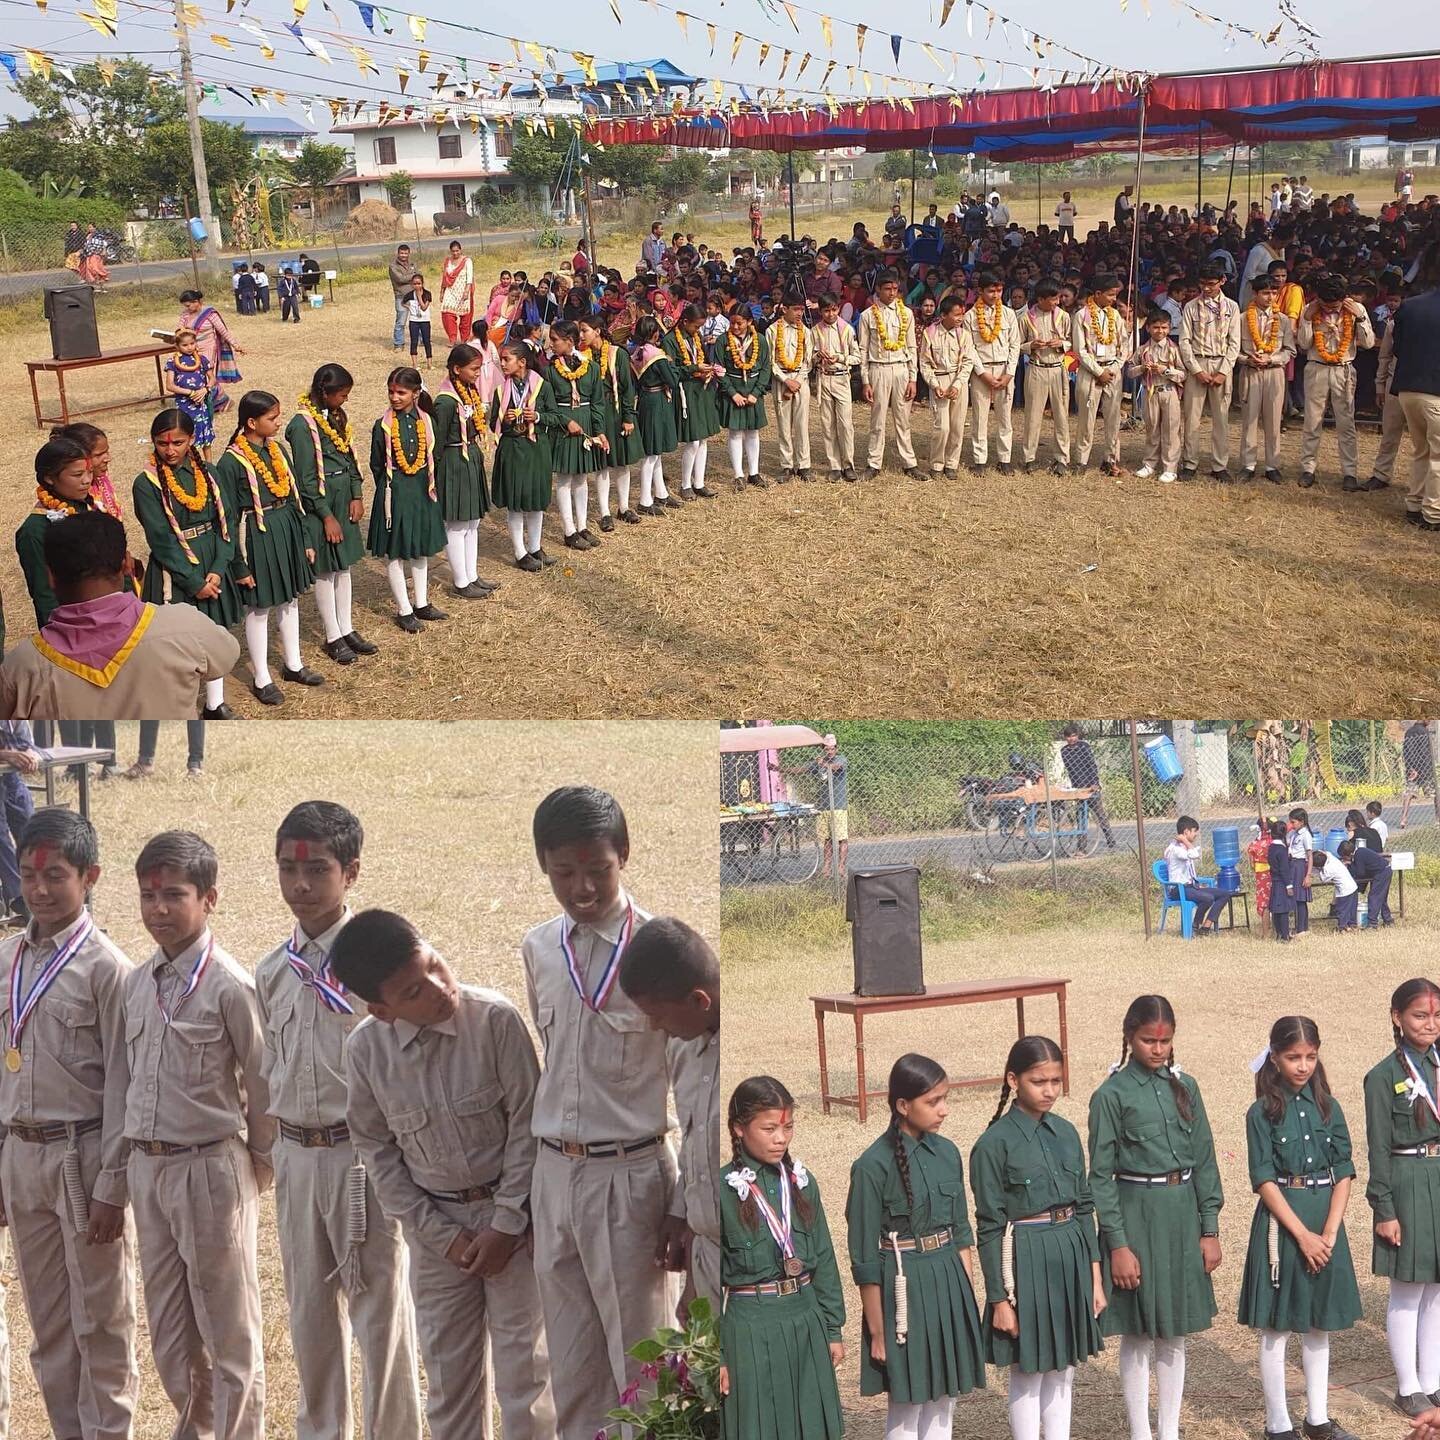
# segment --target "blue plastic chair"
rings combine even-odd
[[[1170,909],[1178,909],[1180,914],[1182,938],[1188,940],[1193,938],[1193,920],[1198,907],[1196,903],[1184,897],[1182,887],[1168,879],[1168,863],[1163,859],[1152,862],[1152,874],[1161,889],[1162,909],[1158,933],[1164,933],[1166,918]],[[1201,886],[1214,887],[1214,877],[1197,876],[1194,883]]]

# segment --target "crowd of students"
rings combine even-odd
[[[634,1349],[703,1299],[719,1312],[719,981],[715,951],[682,920],[650,917],[622,885],[631,840],[615,797],[575,785],[549,793],[533,814],[533,849],[561,913],[527,932],[520,952],[539,1055],[517,1007],[497,991],[463,983],[411,920],[386,909],[350,910],[364,839],[360,819],[333,801],[304,801],[278,824],[274,878],[295,923],[252,968],[226,953],[211,927],[221,878],[216,850],[189,831],[154,835],[133,860],[140,916],[157,948],[133,965],[91,917],[89,898],[101,875],[99,840],[88,820],[61,808],[38,811],[18,839],[19,872],[30,923],[0,943],[7,982],[0,1087],[0,1184],[44,1411],[56,1437],[129,1437],[137,1411],[136,1249],[153,1365],[183,1436],[257,1440],[269,1431],[314,1440],[421,1440],[420,1360],[425,1365],[427,1434],[438,1440],[488,1435],[495,1405],[507,1440],[593,1440],[645,1382]],[[273,1184],[290,1342],[299,1383],[288,1416],[265,1397],[259,1196]],[[0,1438],[7,1434],[9,1364],[0,1365]],[[361,1360],[361,1406],[352,1414],[352,1340]]]

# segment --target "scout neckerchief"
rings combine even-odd
[[[215,946],[214,938],[210,935],[204,948],[196,959],[185,987],[170,1010],[166,1009],[158,976],[156,978],[156,990],[157,1004],[167,1027],[171,1024],[186,1000],[194,993],[208,968],[212,958]]]
[[[167,483],[161,481],[161,471],[165,474],[167,482],[173,475],[173,467],[162,465],[152,452],[151,463],[146,466],[143,472],[160,495],[162,509],[169,523],[172,533],[188,563],[198,567],[199,561],[179,523]],[[192,454],[187,460],[192,472],[208,491],[215,510],[217,531],[227,543],[230,537],[222,493],[201,460]]]
[[[568,917],[562,922],[561,945],[571,980],[576,992],[586,1007],[596,1012],[603,1009],[618,977],[619,964],[634,928],[634,902],[627,898],[625,918],[616,941],[590,996],[586,997],[583,979],[574,949],[572,936],[575,927]]]
[[[507,416],[513,422],[520,419],[522,410],[530,407],[537,396],[543,379],[527,369],[523,382],[517,384],[515,377],[505,377],[503,382],[504,398],[500,398],[502,389],[497,389],[496,396],[499,401],[496,418],[498,426],[502,428]],[[534,422],[525,422],[524,435],[532,443],[536,442],[536,430]]]
[[[1409,1075],[1409,1079],[1404,1086],[1409,1092],[1412,1105],[1422,1098],[1438,1122],[1440,1122],[1440,1108],[1435,1097],[1431,1092],[1423,1076],[1423,1066],[1417,1066],[1412,1059],[1409,1046],[1402,1044],[1400,1048],[1400,1057]],[[1440,1071],[1440,1055],[1433,1044],[1422,1059],[1430,1059]]]
[[[379,421],[386,436],[384,451],[385,461],[385,509],[384,513],[386,529],[390,530],[392,523],[392,495],[394,484],[395,459],[394,452],[399,443],[399,417],[392,407],[388,407]],[[426,449],[425,473],[427,484],[427,496],[432,503],[437,500],[435,472],[435,439],[433,425],[428,415],[417,405],[410,411],[419,432],[423,435]],[[395,440],[391,441],[393,423]]]
[[[12,963],[10,978],[10,1012],[4,1061],[6,1069],[13,1073],[21,1069],[21,1044],[24,1028],[38,1004],[64,968],[94,931],[93,921],[86,915],[79,928],[65,945],[56,949],[52,957],[33,980],[22,998],[23,958],[30,941],[22,937]]]
[[[347,991],[334,975],[327,955],[318,971],[311,967],[301,954],[305,942],[298,928],[285,944],[286,960],[302,985],[312,989],[320,1002],[333,1012],[353,1015],[355,1009],[346,997]]]

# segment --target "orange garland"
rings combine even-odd
[[[234,447],[250,464],[271,494],[278,500],[287,499],[291,489],[291,476],[278,443],[272,438],[266,442],[266,460],[262,458],[243,434],[236,438]]]
[[[803,348],[803,327],[794,327],[794,345],[786,348],[786,336],[793,328],[783,320],[776,325],[777,336],[775,353],[777,362],[782,369],[797,370],[801,363],[801,352]]]
[[[1340,343],[1336,350],[1330,350],[1319,322],[1320,316],[1318,312],[1313,323],[1313,343],[1317,354],[1321,361],[1328,364],[1337,364],[1342,362],[1350,347],[1355,327],[1355,316],[1347,309],[1342,312],[1340,319]]]
[[[66,501],[43,486],[36,485],[36,494],[37,508],[50,512],[58,512],[69,516],[78,513],[78,507]]]
[[[1114,345],[1118,326],[1118,317],[1116,311],[1108,306],[1103,309],[1095,304],[1093,297],[1087,297],[1085,304],[1090,317],[1092,331],[1098,345]],[[1102,316],[1105,321],[1102,329]]]
[[[426,465],[427,441],[425,425],[420,418],[416,417],[417,447],[416,455],[413,462],[406,459],[400,434],[398,414],[392,416],[388,429],[395,464],[407,475],[414,476]]]
[[[1248,327],[1253,347],[1256,353],[1267,355],[1274,353],[1278,347],[1280,335],[1280,317],[1278,311],[1272,308],[1269,312],[1271,318],[1268,338],[1262,338],[1259,327],[1258,316],[1258,308],[1253,302],[1247,307],[1246,314]]]
[[[159,461],[157,455],[156,462],[158,471],[171,495],[189,511],[197,512],[204,508],[209,498],[209,485],[208,478],[204,471],[197,466],[191,471],[196,475],[197,489],[193,495],[182,488],[172,467]]]
[[[727,347],[729,355],[742,376],[748,377],[748,372],[756,366],[759,356],[759,337],[758,332],[751,330],[748,336],[748,347],[749,353],[747,358],[744,350],[737,346],[734,331],[727,333]],[[746,343],[741,341],[742,346]]]
[[[990,344],[999,338],[1003,330],[1003,300],[997,300],[994,309],[994,325],[987,324],[985,303],[981,300],[977,300],[974,310],[979,338],[985,343]]]

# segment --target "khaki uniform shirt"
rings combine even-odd
[[[1295,343],[1293,327],[1289,319],[1281,311],[1270,309],[1260,310],[1257,306],[1256,315],[1256,324],[1262,340],[1267,342],[1275,338],[1274,327],[1279,326],[1279,334],[1275,349],[1268,353],[1269,368],[1282,368],[1295,356]],[[1248,312],[1241,312],[1240,352],[1243,357],[1258,353],[1250,331]]]
[[[124,985],[134,966],[97,926],[58,974],[30,1014],[20,1037],[21,1068],[15,1073],[0,1067],[0,1124],[46,1125],[101,1120],[101,1168],[93,1198],[120,1207],[126,1203],[125,1076],[122,1062],[124,1050]],[[90,919],[88,912],[50,939],[38,939],[33,920],[23,933],[0,941],[0,1017],[6,1049],[10,1044],[11,1007],[9,981],[20,950],[22,1000],[46,964]]]
[[[888,306],[881,306],[878,301],[865,309],[860,318],[858,337],[862,382],[867,385],[871,384],[870,373],[872,367],[904,363],[908,380],[913,383],[918,374],[916,326],[915,317],[899,299]],[[885,349],[884,340],[896,343],[904,325],[904,345],[897,351]]]
[[[691,1231],[718,1241],[720,1237],[719,1198],[719,1150],[720,1116],[719,1077],[720,1041],[718,1030],[691,1040],[670,1039],[668,1046],[669,1065],[682,1139],[679,1160],[679,1175],[671,1212],[684,1217]]]
[[[925,329],[919,363],[920,373],[932,390],[965,387],[978,360],[970,335],[963,322],[952,330],[946,330],[942,324],[935,322]]]
[[[1143,378],[1146,367],[1159,367],[1165,380],[1176,386],[1183,385],[1184,373],[1178,347],[1174,341],[1167,338],[1158,342],[1147,341],[1138,348],[1126,366],[1127,373],[1133,378]],[[1153,378],[1148,378],[1146,382],[1152,385],[1156,383]]]
[[[311,1128],[332,1127],[346,1121],[347,1091],[344,1069],[344,1051],[347,1037],[369,1013],[365,1003],[351,991],[346,997],[355,1009],[353,1014],[329,1010],[312,987],[302,982],[289,964],[283,943],[258,963],[255,978],[258,1007],[264,1033],[262,1072],[268,1089],[270,1114],[293,1125]],[[348,907],[338,923],[314,939],[299,931],[301,957],[318,973],[326,963],[336,937],[351,917]]]
[[[962,323],[971,340],[979,366],[991,373],[1003,365],[1008,376],[1013,377],[1017,370],[1021,349],[1021,335],[1018,319],[1014,310],[1002,302],[1000,308],[1000,332],[993,341],[983,340],[979,328],[979,304],[967,313]]]
[[[575,991],[561,946],[562,931],[570,922],[562,915],[533,928],[524,938],[522,950],[530,1012],[541,1037],[545,1062],[534,1104],[535,1138],[581,1143],[632,1142],[664,1135],[672,1124],[667,1105],[666,1041],[616,982],[602,1010],[592,1012]],[[590,995],[622,932],[630,896],[622,889],[612,912],[597,924],[574,926],[571,941],[586,994]],[[634,928],[652,917],[635,905]]]
[[[1343,309],[1327,316],[1317,307],[1306,307],[1297,326],[1297,344],[1306,351],[1307,360],[1326,365],[1313,344],[1317,323],[1323,329],[1328,346],[1332,351],[1339,346],[1343,330]],[[1376,337],[1367,311],[1355,319],[1351,340],[1337,363],[1352,363],[1358,350],[1372,348]]]
[[[861,362],[854,328],[839,319],[828,326],[818,324],[813,328],[811,336],[815,349],[814,367],[824,376],[832,375],[845,376]]]
[[[522,1235],[529,1225],[528,1200],[536,1151],[531,1118],[539,1068],[531,1038],[517,1009],[499,992],[461,985],[457,1013],[442,1024],[419,1028],[401,1019],[388,1024],[370,1016],[356,1026],[346,1047],[347,1113],[354,1143],[363,1156],[384,1210],[435,1252],[443,1255],[462,1230],[439,1209],[430,1192],[457,1192],[480,1184],[493,1189],[493,1228],[509,1235]]]
[[[814,364],[813,344],[809,330],[803,324],[795,328],[782,319],[777,319],[765,336],[771,347],[772,372],[777,380],[790,379],[806,380]],[[796,364],[788,368],[781,362],[782,349],[788,358],[793,347]],[[798,341],[795,333],[798,329]]]
[[[1031,364],[1042,367],[1063,365],[1065,349],[1070,348],[1072,332],[1071,316],[1057,306],[1049,312],[1043,312],[1033,307],[1026,311],[1021,318],[1021,348],[1029,358]],[[1063,341],[1064,349],[1049,348],[1037,350],[1034,343],[1038,341]]]
[[[127,977],[125,988],[126,1137],[185,1145],[206,1145],[238,1135],[242,1130],[254,1161],[268,1172],[275,1129],[262,1070],[263,1037],[251,975],[216,944],[209,964],[194,992],[175,1010],[195,965],[212,938],[208,929],[172,962],[162,949]],[[174,1017],[168,1024],[159,1005],[161,998]]]
[[[1240,312],[1237,303],[1222,294],[1212,301],[1199,297],[1186,303],[1182,310],[1178,341],[1182,362],[1190,374],[1207,373],[1217,369],[1228,372],[1232,370],[1240,352]]]
[[[1130,351],[1130,340],[1125,321],[1118,309],[1110,308],[1107,316],[1102,312],[1102,323],[1109,338],[1102,342],[1093,325],[1088,304],[1082,304],[1076,312],[1073,329],[1074,346],[1079,364],[1092,375],[1098,375],[1107,370],[1117,372]]]

